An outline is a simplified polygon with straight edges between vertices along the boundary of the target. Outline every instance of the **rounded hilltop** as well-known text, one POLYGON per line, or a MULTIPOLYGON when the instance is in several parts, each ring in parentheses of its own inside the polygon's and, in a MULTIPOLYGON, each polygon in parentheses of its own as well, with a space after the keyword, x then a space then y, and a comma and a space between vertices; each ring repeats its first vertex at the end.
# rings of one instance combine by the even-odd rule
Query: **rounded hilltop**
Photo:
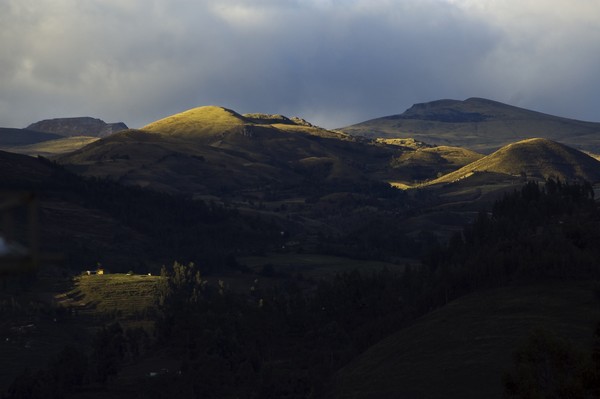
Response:
POLYGON ((151 123, 143 127, 142 130, 150 132, 159 133, 172 136, 201 136, 218 134, 242 126, 245 122, 244 118, 239 114, 229 109, 218 106, 202 106, 172 115, 151 123))
POLYGON ((346 139, 347 135, 320 128, 299 117, 293 117, 289 118, 283 115, 277 114, 252 113, 242 115, 230 109, 218 106, 202 106, 172 115, 151 123, 142 128, 143 131, 171 137, 204 141, 220 140, 232 133, 238 133, 249 138, 261 138, 266 139, 275 137, 283 132, 292 134, 301 133, 308 135, 342 139, 346 139))
POLYGON ((542 178, 555 177, 565 180, 586 180, 592 182, 600 182, 600 162, 584 153, 575 149, 554 141, 542 138, 530 138, 507 145, 493 153, 431 182, 430 184, 453 182, 469 176, 477 172, 490 172, 516 176, 523 175, 542 178))

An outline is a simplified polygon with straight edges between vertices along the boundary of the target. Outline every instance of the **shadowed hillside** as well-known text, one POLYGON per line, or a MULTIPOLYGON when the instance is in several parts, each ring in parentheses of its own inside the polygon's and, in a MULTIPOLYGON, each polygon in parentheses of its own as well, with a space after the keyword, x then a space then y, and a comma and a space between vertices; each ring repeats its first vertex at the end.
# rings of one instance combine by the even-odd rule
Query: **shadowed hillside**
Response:
POLYGON ((370 137, 408 137, 434 144, 464 147, 481 152, 490 152, 512 142, 531 137, 541 137, 558 141, 577 148, 597 152, 600 148, 600 123, 587 122, 553 116, 481 98, 470 98, 464 101, 450 100, 442 100, 414 105, 402 114, 377 118, 339 129, 349 134, 370 137))
POLYGON ((503 398, 502 373, 511 366, 513 350, 524 342, 534 328, 544 328, 558 333, 585 349, 591 344, 596 319, 600 317, 600 311, 591 286, 583 283, 563 283, 510 287, 470 295, 452 302, 420 319, 410 326, 392 335, 370 348, 337 373, 332 397, 343 399, 441 398, 503 398))
POLYGON ((586 180, 592 182, 600 182, 600 162, 584 153, 556 142, 545 139, 535 138, 521 141, 508 145, 493 153, 455 171, 430 182, 430 184, 454 182, 472 175, 478 172, 488 172, 504 174, 514 176, 522 176, 542 178, 557 177, 563 180, 586 180))

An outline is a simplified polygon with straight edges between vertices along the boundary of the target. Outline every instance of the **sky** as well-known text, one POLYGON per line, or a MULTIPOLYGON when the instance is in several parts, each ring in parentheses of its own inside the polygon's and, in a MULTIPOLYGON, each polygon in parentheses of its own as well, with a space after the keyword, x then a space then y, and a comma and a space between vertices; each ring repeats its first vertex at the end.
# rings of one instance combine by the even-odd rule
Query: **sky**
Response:
POLYGON ((482 97, 551 114, 590 121, 600 121, 600 0, 188 0, 0 0, 0 127, 24 127, 39 120, 59 117, 90 116, 136 128, 175 113, 203 105, 221 105, 241 113, 258 112, 299 116, 326 128, 336 128, 378 117, 401 113, 413 104, 447 98, 461 100, 471 97, 482 97))

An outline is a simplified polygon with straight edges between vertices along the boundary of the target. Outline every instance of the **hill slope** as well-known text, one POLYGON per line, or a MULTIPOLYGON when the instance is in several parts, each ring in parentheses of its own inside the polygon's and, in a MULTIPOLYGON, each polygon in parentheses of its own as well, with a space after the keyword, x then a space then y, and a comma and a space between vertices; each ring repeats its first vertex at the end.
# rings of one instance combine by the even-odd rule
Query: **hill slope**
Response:
POLYGON ((600 315, 591 285, 582 283, 562 283, 517 287, 508 287, 470 295, 452 302, 420 319, 412 325, 381 341, 366 351, 338 373, 332 397, 343 399, 400 398, 503 398, 502 375, 511 365, 513 351, 525 340, 532 329, 544 328, 570 340, 583 349, 591 347, 594 326, 600 315))
POLYGON ((56 139, 39 142, 31 144, 11 147, 7 148, 8 151, 21 154, 33 156, 41 155, 47 157, 68 153, 74 151, 98 140, 100 138, 87 136, 74 136, 72 137, 61 137, 56 139))
POLYGON ((600 123, 587 122, 553 116, 481 98, 470 98, 464 101, 450 100, 442 100, 414 105, 403 113, 374 119, 339 129, 348 134, 370 137, 410 137, 430 143, 463 147, 482 152, 489 152, 512 142, 531 137, 541 137, 559 141, 577 148, 596 152, 600 151, 600 123))
POLYGON ((246 117, 225 108, 210 106, 196 108, 156 121, 139 130, 124 131, 98 141, 72 153, 59 158, 59 162, 69 165, 74 170, 88 175, 113 177, 125 183, 153 187, 160 190, 204 194, 214 194, 280 188, 336 179, 357 180, 365 179, 368 171, 385 169, 390 159, 403 151, 395 146, 371 145, 342 134, 315 127, 299 119, 290 119, 280 116, 257 114, 246 117))
POLYGON ((418 142, 413 139, 377 139, 377 142, 404 147, 405 151, 400 155, 391 160, 390 165, 393 168, 404 173, 403 179, 410 182, 415 181, 420 181, 433 178, 449 173, 469 164, 483 157, 483 155, 463 148, 447 146, 433 146, 418 142))
POLYGON ((4 128, 0 128, 0 147, 5 148, 27 145, 52 140, 58 139, 62 136, 55 134, 23 129, 4 128))
POLYGON ((563 180, 579 180, 583 179, 592 182, 600 182, 600 162, 584 153, 559 143, 547 139, 535 138, 521 141, 508 145, 493 153, 455 171, 430 182, 430 184, 454 182, 469 176, 477 172, 490 172, 516 176, 525 174, 529 177, 540 177, 547 178, 552 176, 561 178, 563 180))

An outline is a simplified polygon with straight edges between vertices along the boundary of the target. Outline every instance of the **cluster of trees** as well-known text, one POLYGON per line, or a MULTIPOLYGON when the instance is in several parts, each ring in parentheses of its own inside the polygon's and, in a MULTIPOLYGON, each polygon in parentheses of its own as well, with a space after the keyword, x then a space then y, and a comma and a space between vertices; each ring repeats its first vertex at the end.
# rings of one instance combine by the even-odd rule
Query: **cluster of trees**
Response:
POLYGON ((223 282, 209 284, 201 277, 195 265, 175 263, 172 267, 163 269, 164 278, 159 295, 162 312, 156 324, 157 345, 170 348, 182 360, 180 372, 162 375, 146 384, 145 396, 150 398, 185 397, 301 398, 326 396, 328 382, 333 373, 366 348, 414 317, 415 311, 400 295, 410 283, 402 276, 385 270, 366 276, 356 272, 340 275, 331 281, 321 282, 314 293, 310 295, 292 283, 284 287, 263 289, 257 284, 246 294, 231 292, 223 282))
POLYGON ((505 285, 514 281, 536 281, 542 279, 594 278, 600 277, 600 267, 597 262, 600 252, 600 248, 596 244, 600 238, 600 215, 591 186, 587 184, 568 184, 550 178, 544 186, 534 182, 530 182, 496 202, 491 213, 481 212, 473 223, 452 238, 447 246, 440 246, 430 251, 423 260, 424 267, 428 270, 430 283, 437 291, 430 294, 435 302, 452 299, 477 289, 505 285))
MULTIPOLYGON (((549 180, 545 186, 532 182, 498 200, 491 213, 481 213, 476 220, 446 246, 438 246, 428 251, 421 268, 407 268, 402 274, 385 270, 368 275, 352 272, 319 283, 315 291, 309 294, 292 285, 271 290, 256 289, 249 295, 233 294, 222 287, 205 285, 195 272, 180 265, 165 274, 173 281, 187 281, 189 283, 170 285, 162 318, 158 323, 159 336, 164 346, 178 347, 183 360, 181 374, 166 376, 152 388, 149 397, 163 398, 176 394, 182 397, 270 397, 291 398, 327 396, 327 385, 333 373, 364 349, 423 314, 457 297, 476 290, 521 281, 563 278, 598 277, 599 269, 595 261, 599 250, 592 243, 599 233, 598 210, 589 186, 549 180)), ((523 376, 518 373, 506 378, 510 393, 518 396, 523 376)), ((597 389, 587 383, 591 369, 585 365, 586 372, 573 377, 586 389, 597 389)))
POLYGON ((506 397, 515 399, 538 398, 600 398, 600 322, 595 329, 593 345, 587 353, 578 350, 569 342, 543 330, 537 330, 533 332, 525 344, 514 353, 514 367, 503 376, 506 397))
POLYGON ((89 388, 102 389, 110 379, 117 375, 123 363, 137 358, 148 349, 150 340, 145 330, 138 328, 124 330, 118 322, 104 327, 97 334, 94 341, 92 350, 89 354, 83 349, 70 346, 65 347, 46 367, 33 371, 28 369, 15 379, 2 398, 7 399, 61 399, 83 387, 89 388))

